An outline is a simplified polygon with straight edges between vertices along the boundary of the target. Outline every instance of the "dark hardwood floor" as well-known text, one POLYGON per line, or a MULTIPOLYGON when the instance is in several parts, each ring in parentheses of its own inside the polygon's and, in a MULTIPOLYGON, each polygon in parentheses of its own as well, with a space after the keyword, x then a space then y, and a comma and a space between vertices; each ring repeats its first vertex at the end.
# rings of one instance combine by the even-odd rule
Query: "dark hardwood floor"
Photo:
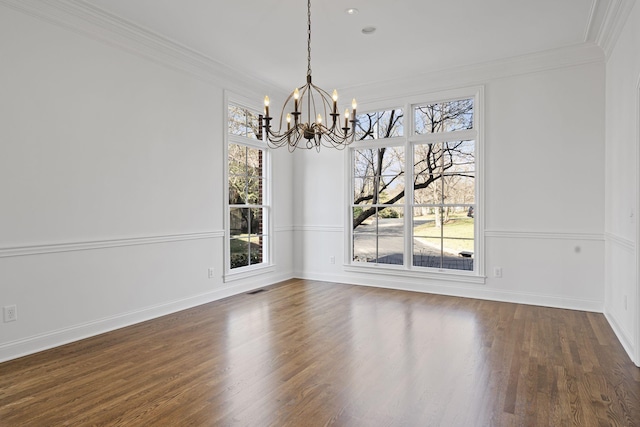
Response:
POLYGON ((0 426, 120 425, 222 426, 640 426, 640 369, 633 365, 601 314, 292 279, 252 295, 239 295, 30 356, 0 364, 0 426))

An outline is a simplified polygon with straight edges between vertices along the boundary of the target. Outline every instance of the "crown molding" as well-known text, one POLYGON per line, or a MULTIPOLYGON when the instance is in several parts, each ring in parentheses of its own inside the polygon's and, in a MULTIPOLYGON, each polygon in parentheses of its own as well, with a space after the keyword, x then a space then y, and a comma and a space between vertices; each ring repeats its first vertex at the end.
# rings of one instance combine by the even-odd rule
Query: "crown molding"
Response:
MULTIPOLYGON (((267 90, 273 93, 282 93, 282 89, 256 77, 231 68, 211 58, 148 29, 130 22, 81 0, 57 0, 53 1, 31 0, 0 0, 0 4, 31 16, 92 38, 172 69, 182 71, 208 83, 226 87, 239 93, 259 94, 267 90)), ((398 87, 405 87, 414 92, 417 84, 422 87, 426 84, 431 88, 444 88, 462 84, 475 84, 498 78, 530 73, 603 60, 602 49, 609 53, 612 49, 635 0, 594 0, 589 24, 585 33, 585 43, 511 58, 435 71, 419 75, 409 79, 392 80, 342 89, 348 91, 374 88, 378 91, 383 91, 390 87, 395 88, 397 96, 398 87)))
POLYGON ((391 96, 398 97, 415 95, 417 90, 424 91, 446 90, 466 86, 474 86, 505 78, 595 63, 603 63, 606 59, 602 49, 594 43, 582 43, 574 45, 562 47, 540 52, 536 52, 499 60, 495 60, 476 64, 470 64, 450 69, 445 69, 424 73, 410 78, 396 79, 371 84, 367 84, 341 89, 347 98, 357 93, 359 94, 358 100, 363 103, 373 102, 383 100, 391 96), (371 98, 364 98, 361 93, 374 94, 371 98))
POLYGON ((229 67, 211 58, 148 29, 125 20, 81 0, 57 0, 53 1, 31 0, 0 0, 0 4, 9 8, 121 49, 125 51, 169 68, 187 73, 207 83, 232 89, 241 93, 263 93, 266 89, 279 94, 280 89, 267 82, 229 67))
POLYGON ((614 49, 616 42, 635 3, 635 0, 594 0, 588 25, 585 34, 585 42, 595 43, 602 48, 608 58, 614 49))

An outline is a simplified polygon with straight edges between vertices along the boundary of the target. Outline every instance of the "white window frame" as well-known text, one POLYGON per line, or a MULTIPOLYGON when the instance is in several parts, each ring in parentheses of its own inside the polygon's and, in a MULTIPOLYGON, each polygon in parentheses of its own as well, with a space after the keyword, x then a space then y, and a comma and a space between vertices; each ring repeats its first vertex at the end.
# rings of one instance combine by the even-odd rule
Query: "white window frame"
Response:
POLYGON ((223 183, 224 211, 223 215, 224 231, 224 270, 223 281, 228 282, 275 271, 273 263, 273 231, 272 184, 272 172, 271 161, 272 155, 268 146, 264 141, 229 134, 229 106, 232 105, 250 110, 257 113, 261 111, 261 106, 242 96, 225 92, 223 112, 224 127, 223 148, 223 183), (228 154, 229 144, 236 144, 258 149, 263 151, 263 205, 263 233, 265 237, 263 245, 263 262, 232 269, 230 263, 231 254, 230 241, 230 225, 229 182, 229 165, 228 154))
POLYGON ((403 110, 403 137, 357 141, 350 145, 346 160, 346 176, 350 177, 346 196, 345 235, 345 271, 360 272, 371 272, 410 277, 435 278, 442 280, 484 284, 485 279, 484 200, 484 86, 466 88, 411 96, 401 99, 393 98, 378 101, 374 104, 364 104, 361 111, 368 112, 388 110, 400 105, 403 110), (475 196, 474 219, 474 271, 447 269, 441 269, 413 266, 413 227, 412 223, 413 189, 412 183, 414 146, 430 142, 442 142, 446 140, 473 140, 475 151, 475 196), (405 151, 405 193, 403 209, 404 213, 404 265, 398 265, 361 262, 353 260, 353 236, 352 221, 354 185, 353 163, 355 149, 389 147, 404 145, 405 151), (414 106, 444 102, 467 98, 474 98, 474 121, 472 130, 464 130, 446 133, 414 135, 414 106))

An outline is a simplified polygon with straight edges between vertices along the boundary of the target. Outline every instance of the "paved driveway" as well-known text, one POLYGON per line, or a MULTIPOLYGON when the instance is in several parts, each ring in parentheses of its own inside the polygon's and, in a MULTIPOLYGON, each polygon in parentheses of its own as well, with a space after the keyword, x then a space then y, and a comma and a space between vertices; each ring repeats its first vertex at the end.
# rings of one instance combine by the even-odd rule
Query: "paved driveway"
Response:
MULTIPOLYGON (((395 264, 403 264, 404 240, 404 222, 402 218, 380 218, 378 225, 378 242, 379 248, 378 263, 395 264)), ((376 229, 375 224, 361 224, 354 233, 354 250, 357 260, 375 262, 376 256, 376 229)), ((413 265, 429 267, 440 268, 441 257, 440 248, 429 244, 423 239, 415 238, 413 243, 414 247, 414 261, 413 265)), ((444 268, 464 270, 473 270, 473 259, 460 257, 456 254, 446 254, 442 259, 444 268)), ((423 224, 427 220, 416 220, 416 225, 423 224)))

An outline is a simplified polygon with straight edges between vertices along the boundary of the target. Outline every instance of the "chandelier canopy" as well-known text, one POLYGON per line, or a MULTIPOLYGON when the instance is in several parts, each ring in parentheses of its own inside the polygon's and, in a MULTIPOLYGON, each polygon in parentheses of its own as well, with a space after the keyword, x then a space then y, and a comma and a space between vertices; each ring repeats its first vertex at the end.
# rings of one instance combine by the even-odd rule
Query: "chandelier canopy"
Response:
POLYGON ((272 130, 272 118, 269 111, 270 101, 267 95, 264 100, 264 115, 259 115, 258 139, 265 139, 269 146, 275 148, 287 146, 291 153, 297 148, 304 149, 310 149, 315 148, 318 152, 322 145, 332 148, 343 149, 354 140, 356 124, 356 99, 352 100, 351 111, 347 108, 344 112, 344 119, 341 120, 337 105, 338 95, 335 89, 331 95, 326 91, 312 83, 311 66, 311 0, 308 0, 307 63, 307 69, 306 84, 295 89, 286 99, 279 117, 278 131, 272 130), (286 122, 286 130, 283 129, 286 122))

